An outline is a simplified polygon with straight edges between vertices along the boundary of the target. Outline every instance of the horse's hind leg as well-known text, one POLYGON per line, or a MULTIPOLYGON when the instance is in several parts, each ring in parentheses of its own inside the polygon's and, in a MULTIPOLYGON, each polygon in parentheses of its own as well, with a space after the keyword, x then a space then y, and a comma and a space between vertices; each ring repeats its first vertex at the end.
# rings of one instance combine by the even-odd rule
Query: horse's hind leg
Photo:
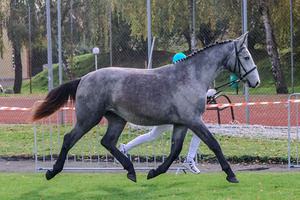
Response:
POLYGON ((126 121, 122 118, 112 113, 109 113, 104 116, 107 118, 108 122, 108 128, 106 133, 103 138, 102 137, 101 143, 117 160, 121 163, 124 168, 124 169, 128 171, 127 177, 131 180, 135 182, 136 182, 136 174, 132 163, 125 155, 120 152, 116 146, 118 140, 120 135, 126 124, 126 121))
POLYGON ((48 170, 46 173, 46 179, 49 180, 62 171, 65 161, 68 152, 80 138, 98 123, 102 117, 100 114, 97 118, 94 118, 90 121, 87 120, 83 121, 79 119, 78 118, 77 122, 72 130, 64 136, 63 144, 57 160, 55 164, 53 166, 53 170, 48 170), (85 122, 83 123, 80 122, 85 122))
POLYGON ((223 154, 220 146, 216 139, 215 139, 211 133, 202 121, 197 125, 193 127, 189 127, 213 152, 214 152, 217 158, 218 159, 223 171, 227 174, 227 181, 234 183, 238 183, 239 182, 232 170, 230 166, 226 160, 223 154))
POLYGON ((178 158, 179 155, 182 149, 183 142, 188 128, 184 126, 174 125, 172 137, 172 141, 171 152, 170 154, 163 164, 161 164, 155 171, 154 169, 150 170, 148 174, 147 179, 150 179, 155 177, 161 174, 166 172, 169 168, 175 159, 178 158))

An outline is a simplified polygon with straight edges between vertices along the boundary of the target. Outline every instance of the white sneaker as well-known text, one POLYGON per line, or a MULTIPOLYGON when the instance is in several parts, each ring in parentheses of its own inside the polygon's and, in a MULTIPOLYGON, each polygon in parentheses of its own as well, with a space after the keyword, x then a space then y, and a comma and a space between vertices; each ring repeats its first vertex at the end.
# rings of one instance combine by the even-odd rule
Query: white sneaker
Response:
POLYGON ((187 161, 186 158, 183 164, 184 167, 189 170, 193 173, 198 174, 200 173, 200 171, 196 166, 194 160, 187 161))
POLYGON ((128 159, 127 152, 125 150, 125 146, 127 146, 122 143, 120 143, 118 148, 121 153, 124 154, 128 159))

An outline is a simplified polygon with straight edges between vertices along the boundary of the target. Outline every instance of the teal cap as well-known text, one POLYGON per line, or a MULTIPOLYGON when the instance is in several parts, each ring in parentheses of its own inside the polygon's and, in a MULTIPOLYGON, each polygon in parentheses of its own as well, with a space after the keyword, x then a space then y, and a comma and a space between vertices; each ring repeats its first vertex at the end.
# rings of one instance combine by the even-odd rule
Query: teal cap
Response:
POLYGON ((174 63, 182 59, 186 58, 185 54, 181 53, 179 53, 175 54, 175 56, 173 58, 173 63, 174 63))

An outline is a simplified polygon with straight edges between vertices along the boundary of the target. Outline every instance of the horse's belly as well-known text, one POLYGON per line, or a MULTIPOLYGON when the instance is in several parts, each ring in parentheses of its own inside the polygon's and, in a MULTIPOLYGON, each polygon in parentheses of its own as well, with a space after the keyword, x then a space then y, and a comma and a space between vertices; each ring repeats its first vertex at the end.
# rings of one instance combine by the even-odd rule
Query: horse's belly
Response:
POLYGON ((170 120, 171 118, 158 112, 150 112, 152 113, 146 112, 142 112, 133 109, 129 111, 129 110, 118 109, 117 111, 115 110, 111 112, 113 112, 127 121, 138 125, 151 126, 165 124, 172 124, 174 123, 173 120, 170 120))

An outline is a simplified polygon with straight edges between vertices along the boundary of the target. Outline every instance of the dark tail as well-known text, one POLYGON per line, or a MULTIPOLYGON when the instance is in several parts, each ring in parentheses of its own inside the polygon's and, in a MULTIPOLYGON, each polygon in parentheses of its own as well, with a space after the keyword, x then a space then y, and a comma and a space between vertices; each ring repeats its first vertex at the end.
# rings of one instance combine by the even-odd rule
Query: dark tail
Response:
POLYGON ((29 121, 33 122, 49 116, 55 112, 61 107, 68 101, 69 97, 73 100, 75 100, 77 88, 79 83, 81 79, 77 79, 61 85, 51 90, 43 101, 33 109, 33 114, 29 120, 29 121))

